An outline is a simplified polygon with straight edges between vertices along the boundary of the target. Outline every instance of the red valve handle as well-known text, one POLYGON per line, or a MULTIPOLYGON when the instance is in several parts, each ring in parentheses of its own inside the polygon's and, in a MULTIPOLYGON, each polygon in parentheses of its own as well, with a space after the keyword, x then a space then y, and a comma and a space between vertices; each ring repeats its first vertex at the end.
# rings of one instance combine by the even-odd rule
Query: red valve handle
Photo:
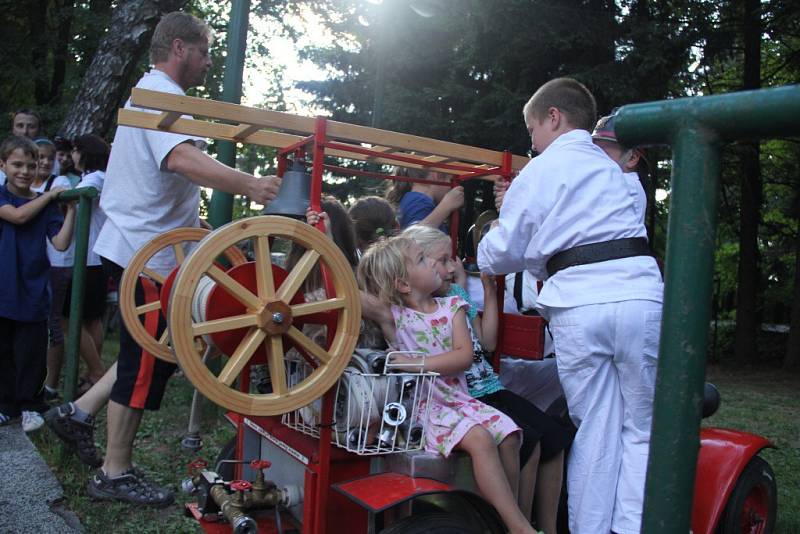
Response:
POLYGON ((260 470, 268 468, 271 466, 271 462, 267 460, 252 460, 250 463, 250 468, 256 470, 260 470))
POLYGON ((248 490, 252 488, 252 484, 250 482, 242 480, 237 480, 230 483, 231 489, 235 491, 244 491, 248 490))
POLYGON ((207 467, 208 462, 202 459, 195 459, 188 464, 188 470, 189 474, 193 474, 197 470, 207 467))

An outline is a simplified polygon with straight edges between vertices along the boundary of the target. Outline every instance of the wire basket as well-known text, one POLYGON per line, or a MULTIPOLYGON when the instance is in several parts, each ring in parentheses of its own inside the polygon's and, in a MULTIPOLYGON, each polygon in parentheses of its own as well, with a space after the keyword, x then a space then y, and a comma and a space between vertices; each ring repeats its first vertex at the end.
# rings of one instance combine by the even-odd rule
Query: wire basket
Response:
MULTIPOLYGON (((433 381, 437 374, 424 371, 424 356, 419 353, 395 351, 387 352, 358 349, 337 383, 334 410, 332 442, 339 447, 360 455, 376 455, 421 450, 425 443, 424 423, 430 403, 433 381), (417 372, 400 371, 391 359, 398 354, 420 356, 417 372)), ((309 405, 285 414, 282 419, 283 424, 310 436, 319 437, 321 401, 317 400, 309 405)), ((306 378, 313 370, 304 360, 287 361, 287 375, 292 386, 306 378)))

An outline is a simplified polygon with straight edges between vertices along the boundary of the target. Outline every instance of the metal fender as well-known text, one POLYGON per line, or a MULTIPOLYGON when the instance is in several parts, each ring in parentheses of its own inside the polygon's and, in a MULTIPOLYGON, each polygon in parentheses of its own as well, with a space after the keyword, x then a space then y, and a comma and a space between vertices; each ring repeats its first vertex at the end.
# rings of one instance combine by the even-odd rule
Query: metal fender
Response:
POLYGON ((763 449, 775 447, 772 443, 760 436, 744 432, 719 428, 701 428, 700 433, 701 445, 697 461, 692 518, 692 533, 697 534, 712 534, 714 531, 731 493, 743 469, 756 454, 763 449))

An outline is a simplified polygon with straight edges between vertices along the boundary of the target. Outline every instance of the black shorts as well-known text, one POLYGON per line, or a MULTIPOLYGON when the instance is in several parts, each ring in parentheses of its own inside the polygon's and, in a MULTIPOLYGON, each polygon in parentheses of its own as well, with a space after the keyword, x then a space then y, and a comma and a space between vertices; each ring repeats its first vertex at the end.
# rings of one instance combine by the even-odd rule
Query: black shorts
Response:
MULTIPOLYGON (((86 275, 84 297, 84 304, 82 316, 82 320, 91 320, 103 318, 106 309, 108 288, 108 276, 106 275, 102 266, 88 266, 86 269, 86 275)), ((71 278, 69 284, 66 290, 62 312, 63 317, 68 317, 70 313, 72 286, 72 280, 71 278)))
MULTIPOLYGON (((175 364, 163 361, 144 351, 133 339, 122 321, 120 321, 120 346, 117 365, 117 376, 109 398, 119 404, 137 409, 158 410, 165 391, 167 381, 177 368, 175 364)), ((166 321, 159 310, 142 315, 144 322, 149 331, 156 327, 156 338, 160 337, 166 327, 166 321)), ((140 281, 136 287, 135 301, 138 306, 145 302, 145 291, 148 292, 148 302, 159 295, 160 288, 157 284, 148 282, 151 286, 145 289, 140 281)), ((103 267, 107 275, 118 285, 124 268, 102 257, 103 267)))
POLYGON ((508 390, 504 389, 478 398, 480 401, 502 412, 513 420, 522 431, 522 443, 520 451, 520 466, 524 466, 530 457, 538 442, 541 446, 540 459, 546 461, 565 449, 569 445, 570 437, 568 431, 558 420, 548 415, 524 398, 508 390))

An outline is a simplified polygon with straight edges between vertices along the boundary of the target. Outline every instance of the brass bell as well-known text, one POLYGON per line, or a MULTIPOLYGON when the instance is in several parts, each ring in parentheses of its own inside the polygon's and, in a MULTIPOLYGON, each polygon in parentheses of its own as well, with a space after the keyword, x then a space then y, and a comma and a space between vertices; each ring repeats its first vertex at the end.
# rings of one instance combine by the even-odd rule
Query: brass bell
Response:
POLYGON ((311 175, 305 171, 305 167, 301 160, 294 160, 291 170, 284 172, 280 189, 275 199, 267 205, 261 214, 268 215, 280 215, 305 220, 306 211, 310 204, 311 175))

